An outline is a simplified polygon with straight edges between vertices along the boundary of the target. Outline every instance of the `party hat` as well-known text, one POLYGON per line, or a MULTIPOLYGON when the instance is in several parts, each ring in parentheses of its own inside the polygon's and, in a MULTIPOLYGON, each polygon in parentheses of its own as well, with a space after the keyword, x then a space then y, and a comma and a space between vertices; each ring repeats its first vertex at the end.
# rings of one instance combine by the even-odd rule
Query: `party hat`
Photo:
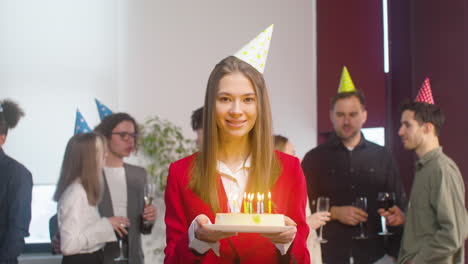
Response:
POLYGON ((87 133, 92 131, 89 127, 83 116, 77 108, 76 117, 74 134, 76 134, 87 133))
POLYGON ((344 66, 342 72, 340 81, 339 86, 338 93, 352 92, 356 91, 356 89, 349 73, 346 66, 344 66))
POLYGON ((247 63, 248 63, 256 69, 263 74, 268 54, 270 44, 274 25, 272 24, 258 35, 257 37, 252 40, 246 45, 241 49, 234 54, 235 57, 242 60, 247 63))
POLYGON ((428 77, 426 77, 421 87, 415 100, 415 102, 422 102, 432 104, 434 104, 434 101, 431 90, 430 81, 428 77))
POLYGON ((95 100, 98 110, 101 121, 102 120, 107 116, 110 115, 112 115, 112 111, 107 107, 100 102, 99 100, 95 99, 95 100))

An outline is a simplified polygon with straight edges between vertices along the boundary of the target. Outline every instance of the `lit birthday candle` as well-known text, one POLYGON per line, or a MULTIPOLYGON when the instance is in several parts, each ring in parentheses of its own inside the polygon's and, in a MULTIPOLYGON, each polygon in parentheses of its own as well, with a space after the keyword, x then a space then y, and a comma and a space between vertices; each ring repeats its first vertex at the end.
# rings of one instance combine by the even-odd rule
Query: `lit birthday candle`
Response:
POLYGON ((262 193, 261 196, 261 214, 264 214, 264 193, 262 193))
POLYGON ((260 204, 261 196, 259 192, 257 194, 257 213, 260 214, 261 214, 261 206, 260 204))
POLYGON ((248 213, 247 202, 247 193, 244 192, 244 213, 247 214, 248 213))
POLYGON ((251 192, 249 195, 249 213, 253 213, 253 207, 252 203, 254 196, 253 192, 252 194, 251 192))
POLYGON ((272 214, 270 213, 272 213, 272 209, 271 196, 271 192, 268 192, 268 213, 272 214))

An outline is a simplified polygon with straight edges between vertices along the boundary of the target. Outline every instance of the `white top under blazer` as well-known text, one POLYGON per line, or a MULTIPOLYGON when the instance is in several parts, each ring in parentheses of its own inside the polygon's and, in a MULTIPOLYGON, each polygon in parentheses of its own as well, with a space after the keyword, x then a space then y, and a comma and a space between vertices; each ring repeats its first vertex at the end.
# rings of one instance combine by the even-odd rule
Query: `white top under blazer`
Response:
POLYGON ((86 193, 82 185, 79 181, 75 181, 64 192, 58 202, 58 222, 61 239, 61 250, 64 255, 71 255, 87 253, 91 253, 103 248, 106 242, 117 241, 116 236, 110 222, 107 218, 100 216, 97 206, 91 206, 88 201, 86 193))

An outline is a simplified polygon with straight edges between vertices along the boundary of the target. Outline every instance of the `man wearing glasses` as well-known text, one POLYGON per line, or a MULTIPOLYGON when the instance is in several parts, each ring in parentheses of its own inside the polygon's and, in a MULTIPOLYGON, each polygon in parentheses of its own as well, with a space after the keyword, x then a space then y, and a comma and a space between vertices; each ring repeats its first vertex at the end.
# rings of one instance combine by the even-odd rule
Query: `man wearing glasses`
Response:
MULTIPOLYGON (((156 209, 154 205, 144 205, 144 186, 147 181, 147 175, 144 168, 125 163, 123 159, 130 156, 132 152, 137 150, 138 127, 133 117, 126 113, 117 113, 105 117, 102 121, 94 130, 107 138, 108 154, 105 162, 104 175, 105 186, 103 198, 99 208, 102 217, 121 216, 127 217, 130 221, 128 240, 129 247, 128 252, 129 263, 144 264, 144 259, 143 252, 141 248, 141 234, 147 234, 151 232, 152 226, 143 226, 142 221, 154 222, 156 217, 156 209)), ((107 243, 104 249, 104 263, 114 263, 114 258, 119 255, 119 248, 116 242, 107 243)))

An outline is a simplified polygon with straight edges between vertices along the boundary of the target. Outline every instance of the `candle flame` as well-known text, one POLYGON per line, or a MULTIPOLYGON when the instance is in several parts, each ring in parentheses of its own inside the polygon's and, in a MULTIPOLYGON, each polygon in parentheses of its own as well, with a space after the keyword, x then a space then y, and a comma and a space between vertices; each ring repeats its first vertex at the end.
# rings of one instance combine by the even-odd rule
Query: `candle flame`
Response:
POLYGON ((268 198, 271 199, 271 192, 268 192, 268 198))

